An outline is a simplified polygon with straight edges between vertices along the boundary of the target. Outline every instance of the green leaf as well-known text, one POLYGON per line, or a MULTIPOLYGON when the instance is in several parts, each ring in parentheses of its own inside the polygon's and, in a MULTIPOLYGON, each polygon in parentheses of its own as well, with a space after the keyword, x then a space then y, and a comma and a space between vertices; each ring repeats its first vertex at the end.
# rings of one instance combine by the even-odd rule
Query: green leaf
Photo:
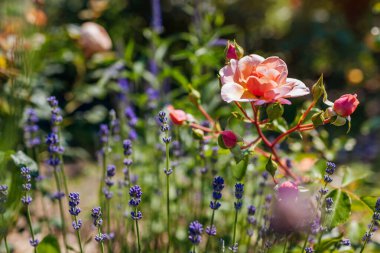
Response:
POLYGON ((322 240, 315 248, 315 252, 318 253, 320 252, 321 253, 328 249, 336 244, 340 243, 342 236, 337 236, 339 237, 330 238, 322 240))
POLYGON ((371 196, 362 196, 364 197, 360 197, 360 198, 364 204, 368 206, 371 210, 375 211, 375 209, 376 203, 378 198, 379 200, 379 197, 371 196))
POLYGON ((22 151, 18 151, 16 154, 12 154, 11 157, 17 167, 26 166, 30 168, 31 172, 33 172, 38 171, 38 167, 36 162, 22 151))
POLYGON ((324 102, 325 101, 327 100, 327 95, 324 84, 323 79, 323 74, 322 74, 316 83, 312 86, 312 90, 313 100, 315 103, 321 96, 324 102))
POLYGON ((326 214, 326 225, 330 227, 331 228, 333 228, 341 224, 346 222, 349 218, 351 213, 351 200, 348 194, 340 189, 334 189, 334 190, 330 192, 327 196, 332 198, 334 202, 333 204, 332 211, 331 213, 326 214))
POLYGON ((52 235, 48 235, 44 237, 44 238, 37 247, 38 251, 40 252, 59 253, 61 252, 60 249, 58 241, 56 237, 52 235))
POLYGON ((231 153, 232 153, 236 163, 238 164, 241 161, 245 158, 246 152, 241 150, 240 146, 238 145, 236 145, 236 146, 230 149, 231 153))
POLYGON ((339 170, 339 174, 342 173, 342 181, 341 186, 343 187, 347 186, 352 183, 362 179, 365 178, 371 174, 371 171, 369 167, 362 164, 353 164, 350 166, 342 166, 339 170))
POLYGON ((245 155, 243 159, 243 160, 236 164, 236 165, 233 169, 233 174, 236 179, 236 180, 241 181, 244 177, 246 173, 249 159, 249 156, 247 155, 245 155))
POLYGON ((315 128, 316 127, 323 125, 324 121, 324 117, 323 116, 324 112, 322 111, 319 112, 314 114, 311 119, 312 119, 312 122, 315 128))
POLYGON ((273 177, 274 177, 277 170, 277 166, 278 167, 276 163, 272 160, 272 156, 270 156, 266 165, 266 171, 268 171, 272 176, 273 177))

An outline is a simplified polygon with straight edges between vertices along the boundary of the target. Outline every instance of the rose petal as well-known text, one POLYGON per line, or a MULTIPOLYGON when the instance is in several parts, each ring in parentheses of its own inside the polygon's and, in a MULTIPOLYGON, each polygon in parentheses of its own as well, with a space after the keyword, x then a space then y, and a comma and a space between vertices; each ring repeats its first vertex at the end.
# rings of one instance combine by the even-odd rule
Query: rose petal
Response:
POLYGON ((220 79, 222 84, 225 84, 229 82, 234 82, 234 78, 237 66, 237 61, 233 59, 232 59, 229 64, 222 68, 219 72, 220 79))
POLYGON ((245 91, 244 87, 236 83, 231 82, 223 85, 221 89, 221 96, 223 100, 229 103, 233 101, 237 101, 240 100, 245 91))
POLYGON ((254 69, 263 61, 264 61, 264 58, 260 56, 255 54, 251 54, 240 59, 238 63, 238 76, 240 81, 246 81, 249 77, 254 69))
POLYGON ((309 88, 307 88, 305 84, 301 81, 297 79, 291 78, 287 78, 286 81, 286 86, 288 86, 292 87, 292 90, 285 95, 284 97, 297 97, 306 95, 310 93, 309 88))
POLYGON ((276 70, 279 72, 277 76, 276 80, 279 84, 284 83, 288 74, 288 71, 286 63, 283 60, 276 56, 273 56, 269 57, 262 62, 261 62, 257 68, 258 73, 259 72, 266 71, 272 69, 276 70))

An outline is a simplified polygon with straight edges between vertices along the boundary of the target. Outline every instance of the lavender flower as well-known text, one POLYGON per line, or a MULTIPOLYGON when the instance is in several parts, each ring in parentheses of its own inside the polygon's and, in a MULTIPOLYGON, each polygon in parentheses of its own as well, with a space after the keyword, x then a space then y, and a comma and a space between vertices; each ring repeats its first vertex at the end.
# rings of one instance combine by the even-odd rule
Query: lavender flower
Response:
POLYGON ((342 239, 340 243, 341 243, 342 246, 350 246, 351 244, 350 240, 348 239, 342 239))
POLYGON ((328 213, 332 212, 332 207, 334 202, 332 198, 331 197, 327 197, 329 198, 326 198, 325 202, 326 206, 326 212, 328 213))
POLYGON ((24 127, 24 137, 25 143, 28 148, 32 148, 39 145, 41 143, 41 139, 40 138, 37 134, 39 128, 37 124, 39 120, 36 113, 34 109, 30 108, 29 107, 26 111, 27 118, 24 127))
POLYGON ((81 211, 82 210, 78 207, 80 200, 80 198, 79 193, 75 192, 71 193, 69 193, 69 210, 70 214, 74 216, 78 216, 81 211))
POLYGON ((7 202, 8 194, 8 186, 6 185, 0 185, 0 214, 3 214, 5 211, 5 203, 7 202))
POLYGON ((101 208, 100 207, 96 207, 92 209, 92 211, 91 215, 93 219, 93 225, 96 227, 101 227, 103 223, 102 216, 101 208))
POLYGON ((247 229, 247 233, 250 238, 253 234, 253 226, 256 225, 256 218, 254 216, 256 212, 256 207, 252 205, 251 204, 248 208, 248 214, 247 221, 248 223, 251 227, 247 229))
POLYGON ((38 246, 39 242, 39 240, 37 239, 30 238, 29 241, 30 245, 35 248, 36 247, 38 246))
POLYGON ((191 242, 192 244, 197 245, 201 242, 201 236, 203 232, 203 225, 197 221, 194 221, 190 223, 188 232, 189 234, 188 238, 191 242))
POLYGON ((305 248, 305 253, 313 253, 314 251, 312 247, 309 247, 305 248))
POLYGON ((221 205, 219 201, 220 200, 222 196, 221 191, 223 190, 224 186, 224 180, 222 177, 218 176, 214 178, 213 183, 213 192, 212 196, 214 200, 210 202, 210 208, 214 210, 218 210, 221 205))
POLYGON ((137 210, 137 208, 141 201, 142 193, 141 187, 137 185, 133 186, 132 186, 129 191, 129 194, 131 198, 129 202, 129 205, 135 208, 135 210, 131 212, 131 218, 134 220, 139 220, 142 218, 142 214, 141 212, 137 210))
POLYGON ((61 112, 59 107, 58 106, 58 101, 55 96, 50 96, 52 97, 47 98, 47 100, 51 108, 51 122, 53 127, 53 131, 55 132, 59 130, 56 127, 60 125, 63 119, 61 115, 61 112))
POLYGON ((234 201, 234 206, 236 210, 240 210, 242 206, 242 199, 244 191, 244 184, 238 183, 236 183, 235 186, 235 197, 237 201, 235 203, 234 201))
POLYGON ((30 192, 31 186, 31 176, 30 174, 31 172, 29 167, 24 166, 20 168, 21 174, 23 181, 22 187, 24 192, 24 196, 21 198, 21 202, 25 205, 29 205, 32 201, 32 197, 28 195, 29 190, 30 192))

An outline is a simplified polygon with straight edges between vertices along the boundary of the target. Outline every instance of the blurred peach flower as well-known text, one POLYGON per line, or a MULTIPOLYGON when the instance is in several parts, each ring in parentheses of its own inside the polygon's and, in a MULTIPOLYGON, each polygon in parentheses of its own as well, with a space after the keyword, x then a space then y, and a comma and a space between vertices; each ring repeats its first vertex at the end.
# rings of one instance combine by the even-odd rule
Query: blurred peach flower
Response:
POLYGON ((83 50, 86 57, 91 57, 93 54, 110 50, 112 47, 112 42, 106 30, 101 26, 93 22, 86 22, 81 25, 79 43, 83 50))
POLYGON ((38 26, 45 26, 47 23, 47 17, 44 11, 40 9, 36 8, 31 8, 27 11, 26 16, 26 20, 31 24, 38 26))
POLYGON ((352 95, 353 94, 346 94, 344 95, 343 95, 338 99, 334 102, 333 108, 334 110, 339 116, 346 117, 350 116, 356 109, 359 104, 359 102, 356 94, 352 95))
POLYGON ((252 54, 239 59, 240 60, 231 59, 229 63, 219 71, 220 78, 222 86, 221 89, 221 95, 223 100, 229 103, 233 101, 246 102, 253 101, 257 105, 261 105, 267 103, 271 103, 278 102, 284 104, 292 104, 287 98, 303 96, 309 94, 309 90, 304 83, 299 80, 291 78, 287 78, 288 74, 287 64, 281 59, 279 57, 273 56, 266 59, 256 54, 252 54))
POLYGON ((182 125, 188 118, 186 113, 182 110, 175 109, 173 106, 169 105, 168 107, 169 113, 169 115, 172 121, 175 125, 182 125))

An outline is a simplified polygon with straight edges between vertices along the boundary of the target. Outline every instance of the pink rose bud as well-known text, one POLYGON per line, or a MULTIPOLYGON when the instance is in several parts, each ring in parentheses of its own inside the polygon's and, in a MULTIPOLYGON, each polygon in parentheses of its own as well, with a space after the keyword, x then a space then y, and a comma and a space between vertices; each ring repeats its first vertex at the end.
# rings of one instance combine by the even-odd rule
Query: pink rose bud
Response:
POLYGON ((229 130, 227 130, 221 132, 219 137, 220 141, 219 143, 221 144, 222 148, 225 148, 230 149, 236 146, 238 139, 237 135, 233 132, 229 130))
POLYGON ((168 105, 169 115, 170 117, 173 123, 173 124, 178 125, 182 125, 187 119, 187 114, 182 110, 180 110, 174 109, 174 107, 170 105, 169 107, 168 105))
POLYGON ((86 57, 91 57, 93 54, 110 50, 112 47, 112 42, 106 30, 101 26, 96 23, 92 22, 86 22, 81 25, 79 43, 82 48, 84 52, 86 57))
POLYGON ((226 54, 227 61, 228 60, 234 59, 237 60, 238 58, 238 56, 236 50, 235 44, 230 42, 229 40, 227 43, 226 54))
POLYGON ((340 116, 345 117, 350 116, 356 109, 359 104, 359 102, 356 94, 352 95, 353 94, 346 94, 344 95, 343 95, 338 99, 334 102, 333 108, 336 113, 340 116))
POLYGON ((286 181, 281 184, 278 189, 278 195, 279 199, 293 200, 296 198, 297 198, 299 192, 298 187, 295 183, 288 181, 286 181))

